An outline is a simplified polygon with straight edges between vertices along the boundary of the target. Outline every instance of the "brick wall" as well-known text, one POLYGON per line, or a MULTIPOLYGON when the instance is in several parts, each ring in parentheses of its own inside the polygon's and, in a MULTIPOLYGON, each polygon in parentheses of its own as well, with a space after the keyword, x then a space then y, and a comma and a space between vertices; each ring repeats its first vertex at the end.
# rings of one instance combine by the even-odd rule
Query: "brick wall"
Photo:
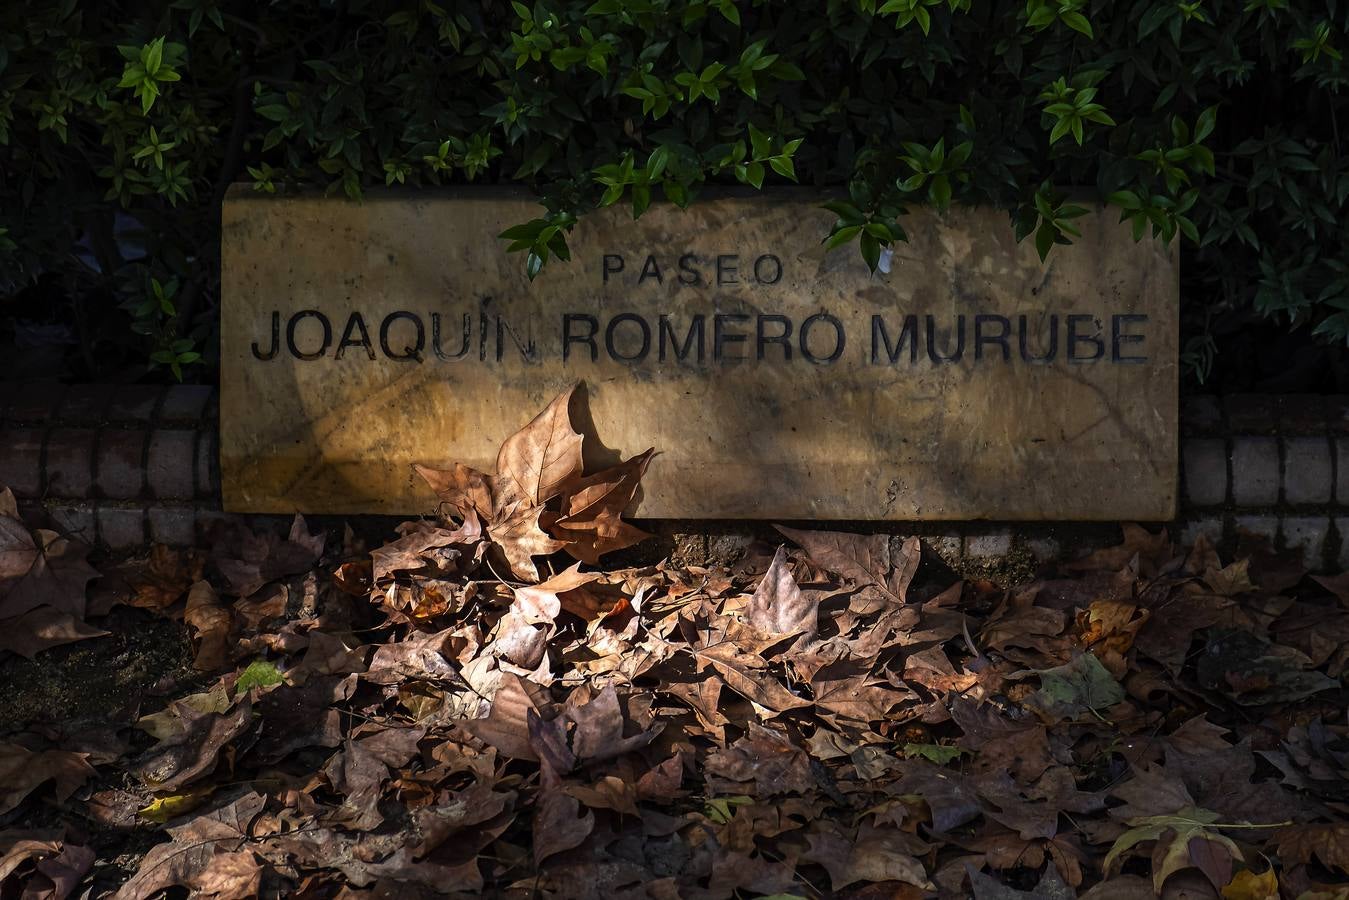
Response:
MULTIPOLYGON (((212 388, 199 386, 59 385, 47 383, 0 383, 0 485, 9 485, 27 508, 44 512, 52 526, 98 544, 122 550, 154 541, 180 545, 192 542, 209 523, 220 519, 215 398, 212 388)), ((1181 414, 1181 515, 1173 525, 1177 535, 1189 542, 1202 532, 1229 546, 1240 529, 1270 537, 1283 546, 1299 548, 1312 567, 1349 567, 1349 397, 1239 395, 1185 398, 1181 414)), ((894 533, 920 532, 948 560, 977 562, 1018 554, 1043 559, 1113 542, 1119 532, 1112 525, 1006 523, 849 524, 894 533)), ((769 536, 763 525, 680 522, 663 524, 658 530, 709 557, 725 556, 753 536, 769 536)))
POLYGON ((9 486, 25 507, 41 506, 55 528, 101 545, 124 549, 153 541, 181 545, 193 542, 201 523, 220 516, 216 434, 216 406, 213 388, 200 386, 80 385, 68 386, 46 382, 33 384, 0 383, 0 485, 9 486))
POLYGON ((1236 395, 1224 397, 1190 397, 1181 406, 1181 504, 1186 538, 1201 532, 1229 538, 1239 529, 1266 536, 1283 546, 1301 549, 1309 565, 1316 568, 1349 567, 1349 397, 1304 395, 1236 395))

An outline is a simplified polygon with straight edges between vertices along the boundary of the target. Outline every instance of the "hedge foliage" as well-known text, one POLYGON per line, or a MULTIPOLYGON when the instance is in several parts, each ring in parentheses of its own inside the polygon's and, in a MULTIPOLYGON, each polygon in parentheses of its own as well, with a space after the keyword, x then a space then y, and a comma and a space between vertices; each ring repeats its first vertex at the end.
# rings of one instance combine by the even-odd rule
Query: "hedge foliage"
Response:
POLYGON ((837 0, 593 0, 253 3, 207 0, 64 3, 9 3, 0 8, 0 295, 40 286, 69 305, 87 356, 121 340, 107 314, 119 302, 145 356, 174 370, 210 357, 218 280, 218 205, 232 180, 247 179, 263 192, 316 183, 355 198, 372 185, 523 182, 536 188, 547 213, 506 233, 531 274, 566 252, 566 234, 589 210, 610 203, 695 202, 704 185, 804 183, 840 188, 833 242, 854 241, 873 265, 883 246, 902 237, 902 213, 914 204, 993 203, 1045 252, 1074 236, 1068 186, 1110 199, 1144 236, 1182 239, 1189 364, 1201 374, 1211 351, 1204 322, 1247 309, 1343 342, 1349 335, 1349 176, 1340 136, 1349 7, 1336 0, 837 0))

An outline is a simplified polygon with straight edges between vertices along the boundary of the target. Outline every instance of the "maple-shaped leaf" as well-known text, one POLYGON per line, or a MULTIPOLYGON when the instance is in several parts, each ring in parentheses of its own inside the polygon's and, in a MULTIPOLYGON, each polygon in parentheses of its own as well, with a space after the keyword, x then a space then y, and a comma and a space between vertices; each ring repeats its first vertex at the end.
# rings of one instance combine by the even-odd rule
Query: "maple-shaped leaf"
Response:
POLYGON ((28 794, 47 781, 55 781, 57 800, 62 801, 68 797, 88 778, 96 773, 87 760, 88 754, 55 749, 36 752, 16 743, 0 742, 0 814, 8 813, 20 804, 28 794))
POLYGON ((709 664, 714 668, 728 687, 772 713, 813 706, 812 702, 794 694, 766 670, 767 664, 760 655, 743 653, 729 643, 720 643, 695 651, 695 658, 701 670, 709 664))
POLYGON ((447 469, 439 469, 415 463, 414 469, 437 495, 442 502, 460 512, 461 516, 469 510, 473 510, 485 521, 491 521, 495 514, 491 476, 456 462, 447 469))
POLYGON ((42 606, 52 607, 82 621, 86 613, 85 593, 88 582, 100 574, 86 562, 87 547, 49 530, 39 529, 31 532, 18 517, 7 512, 13 505, 12 493, 7 489, 0 493, 0 619, 16 617, 42 606))
POLYGON ((457 463, 444 470, 421 465, 413 466, 444 503, 466 517, 471 510, 482 520, 483 533, 499 548, 513 576, 538 582, 540 575, 533 558, 566 549, 577 559, 596 564, 601 554, 632 545, 649 535, 621 520, 621 511, 630 504, 652 451, 595 474, 583 477, 582 437, 572 426, 568 409, 576 384, 554 399, 541 413, 503 443, 496 460, 497 472, 491 476, 457 463))
POLYGON ((530 624, 551 624, 561 612, 565 611, 588 622, 602 620, 627 606, 627 599, 620 591, 599 583, 602 577, 597 573, 582 573, 579 562, 572 567, 538 584, 514 588, 516 600, 514 606, 524 621, 530 624))
POLYGON ((556 787, 548 786, 541 791, 536 806, 532 824, 533 842, 533 858, 536 866, 556 854, 576 848, 588 837, 595 827, 595 815, 588 810, 582 814, 579 801, 556 787))
POLYGON ((1197 864, 1192 854, 1211 854, 1218 851, 1213 848, 1200 846, 1206 843, 1222 849, 1234 859, 1240 860, 1244 858, 1240 849, 1232 840, 1210 828, 1219 818, 1217 813, 1196 807, 1189 807, 1172 814, 1135 818, 1127 821, 1132 827, 1117 839, 1102 864, 1107 875, 1116 872, 1124 854, 1139 844, 1148 841, 1158 841, 1153 853, 1153 888, 1160 896, 1164 881, 1173 873, 1197 864))
POLYGON ((880 829, 862 827, 855 836, 842 832, 835 823, 819 822, 807 837, 810 845, 803 858, 821 865, 828 872, 833 890, 837 892, 855 882, 878 883, 901 883, 930 890, 932 886, 922 865, 911 853, 912 847, 907 841, 908 835, 894 828, 880 829))
POLYGON ((260 793, 248 791, 227 804, 166 829, 173 840, 155 846, 142 858, 138 870, 114 895, 113 900, 144 900, 161 895, 165 888, 177 886, 191 887, 193 896, 228 898, 251 896, 238 892, 256 883, 261 871, 255 873, 244 858, 253 856, 243 848, 249 838, 250 823, 263 808, 267 799, 260 793))
POLYGON ((785 547, 779 546, 770 565, 745 610, 745 620, 753 627, 770 634, 781 635, 801 634, 812 640, 818 632, 818 598, 805 596, 793 577, 786 561, 785 547))
POLYGON ((540 758, 530 739, 529 714, 538 716, 548 711, 549 703, 547 690, 510 673, 502 673, 499 689, 493 697, 488 716, 467 721, 462 724, 467 731, 507 756, 519 759, 536 761, 540 758))
POLYGON ((546 509, 521 502, 502 518, 488 523, 487 530, 491 538, 500 548, 513 574, 535 581, 539 581, 540 575, 533 557, 551 555, 564 547, 564 543, 553 538, 541 526, 541 518, 546 509))
POLYGON ((1208 630, 1204 651, 1196 663, 1196 671, 1201 687, 1226 693, 1239 704, 1253 705, 1300 700, 1319 692, 1339 688, 1339 681, 1311 668, 1309 659, 1294 648, 1267 642, 1257 635, 1243 629, 1221 627, 1208 630))
POLYGON ((221 603, 218 594, 210 584, 203 580, 193 585, 189 592, 184 613, 184 623, 192 629, 197 642, 193 666, 199 671, 206 672, 220 671, 229 662, 230 652, 229 637, 233 624, 233 618, 228 607, 221 603))
POLYGON ((464 553, 459 548, 474 544, 482 538, 482 529, 476 508, 470 507, 460 511, 464 522, 456 529, 442 528, 425 521, 405 523, 399 530, 406 530, 402 538, 388 543, 371 552, 372 565, 371 580, 377 584, 400 572, 420 569, 430 564, 443 568, 449 566, 464 553))
POLYGON ((93 637, 105 636, 109 633, 50 606, 41 606, 15 618, 0 620, 0 651, 10 651, 31 659, 38 653, 49 648, 93 637))
POLYGON ((572 723, 571 750, 580 763, 591 763, 615 758, 649 743, 661 732, 663 725, 625 736, 625 720, 614 686, 608 685, 587 703, 568 705, 560 718, 572 723))
POLYGON ((897 553, 891 553, 890 536, 885 534, 866 535, 843 532, 803 531, 775 525, 775 529, 802 547, 816 563, 861 587, 872 586, 889 602, 903 604, 906 600, 907 590, 917 570, 921 557, 921 542, 916 538, 906 539, 897 553))
POLYGON ((204 776, 214 769, 227 744, 244 734, 253 724, 250 694, 244 694, 234 710, 222 714, 197 712, 187 707, 175 707, 186 728, 182 733, 169 737, 147 751, 137 763, 136 772, 145 783, 156 791, 174 791, 204 776))
POLYGON ((1274 836, 1274 842, 1278 849, 1279 856, 1287 862, 1309 863, 1314 856, 1328 867, 1337 869, 1349 875, 1349 824, 1341 822, 1326 824, 1296 824, 1281 828, 1274 836))
POLYGON ((308 571, 323 553, 326 537, 325 533, 310 534, 303 517, 298 514, 294 517, 288 536, 283 539, 269 531, 257 536, 241 526, 226 534, 213 550, 213 562, 228 585, 227 593, 240 597, 249 597, 271 581, 308 571))
POLYGON ((583 436, 570 425, 569 404, 578 385, 574 384, 556 398, 532 420, 503 443, 498 453, 496 464, 497 493, 512 493, 534 506, 541 506, 558 494, 563 483, 580 475, 583 470, 582 453, 583 436))
POLYGON ((816 779, 812 772, 808 755, 780 732, 750 722, 746 733, 729 747, 713 751, 707 758, 705 765, 710 784, 726 791, 745 791, 761 798, 790 793, 805 794, 817 785, 816 779))
POLYGON ((603 554, 631 546, 647 538, 649 534, 622 520, 621 514, 632 502, 641 479, 654 453, 654 447, 644 452, 607 469, 573 481, 563 486, 564 497, 562 513, 552 525, 552 532, 563 544, 563 549, 574 557, 590 564, 597 564, 603 554))
POLYGON ((1085 712, 1097 713, 1124 700, 1125 692, 1110 673, 1090 651, 1078 655, 1067 664, 1040 672, 1041 688, 1030 698, 1034 705, 1045 712, 1053 721, 1072 719, 1085 712))

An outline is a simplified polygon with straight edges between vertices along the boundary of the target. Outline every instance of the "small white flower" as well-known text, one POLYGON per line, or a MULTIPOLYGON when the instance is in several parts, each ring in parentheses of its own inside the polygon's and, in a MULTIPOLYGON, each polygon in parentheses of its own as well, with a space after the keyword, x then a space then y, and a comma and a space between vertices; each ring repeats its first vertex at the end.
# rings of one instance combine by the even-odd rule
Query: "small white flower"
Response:
POLYGON ((889 274, 891 271, 891 266, 893 254, 892 248, 888 247, 884 247, 881 251, 878 261, 877 269, 884 274, 889 274))

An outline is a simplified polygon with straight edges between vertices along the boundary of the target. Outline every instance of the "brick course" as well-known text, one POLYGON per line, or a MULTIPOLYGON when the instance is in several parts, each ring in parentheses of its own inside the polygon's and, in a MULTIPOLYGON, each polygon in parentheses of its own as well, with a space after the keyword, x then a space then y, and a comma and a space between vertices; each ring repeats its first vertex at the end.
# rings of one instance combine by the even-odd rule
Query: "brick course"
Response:
MULTIPOLYGON (((51 527, 111 546, 128 549, 149 540, 177 544, 190 543, 220 517, 215 392, 207 386, 149 386, 65 385, 40 383, 0 383, 0 485, 10 486, 27 508, 45 509, 51 527)), ((1171 533, 1189 542, 1201 533, 1230 548, 1239 527, 1278 541, 1281 546, 1299 549, 1310 565, 1339 560, 1349 566, 1349 396, 1295 397, 1244 395, 1223 398, 1192 396, 1183 399, 1181 419, 1181 515, 1171 533)), ((1012 553, 1043 561, 1113 542, 1119 535, 1114 527, 1077 524, 969 522, 914 529, 945 559, 990 560, 1012 553)), ((752 526, 702 536, 700 547, 721 552, 743 547, 752 526)))

